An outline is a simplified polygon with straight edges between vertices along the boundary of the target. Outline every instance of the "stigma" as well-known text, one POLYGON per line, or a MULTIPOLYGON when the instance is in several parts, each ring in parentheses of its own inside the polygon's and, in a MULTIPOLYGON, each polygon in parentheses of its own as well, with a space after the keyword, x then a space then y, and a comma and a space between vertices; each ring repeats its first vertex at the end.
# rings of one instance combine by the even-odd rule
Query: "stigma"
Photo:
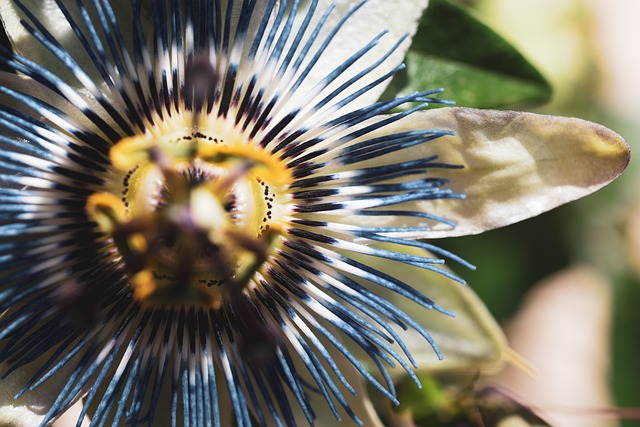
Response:
POLYGON ((254 142, 225 118, 198 113, 188 113, 151 127, 144 134, 126 137, 113 146, 110 152, 113 173, 119 176, 106 191, 94 193, 88 199, 86 206, 87 214, 112 243, 112 248, 121 262, 133 289, 134 298, 145 305, 202 306, 219 308, 225 298, 234 298, 248 286, 257 286, 254 278, 269 257, 280 245, 282 232, 291 204, 288 190, 293 178, 287 165, 278 157, 254 142))

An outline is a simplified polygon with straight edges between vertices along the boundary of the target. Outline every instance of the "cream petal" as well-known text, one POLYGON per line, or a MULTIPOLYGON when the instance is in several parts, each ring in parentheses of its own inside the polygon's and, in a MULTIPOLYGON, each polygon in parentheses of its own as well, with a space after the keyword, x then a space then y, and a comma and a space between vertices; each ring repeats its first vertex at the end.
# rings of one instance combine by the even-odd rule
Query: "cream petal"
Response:
MULTIPOLYGON (((12 0, 0 1, 0 17, 13 48, 18 53, 43 66, 70 84, 75 86, 79 85, 72 72, 64 65, 41 43, 36 40, 19 21, 24 20, 30 24, 32 22, 12 0)), ((22 0, 21 2, 34 16, 56 39, 73 58, 82 69, 96 82, 100 83, 101 79, 90 58, 63 13, 54 0, 22 0)), ((130 1, 117 0, 109 2, 118 15, 117 19, 128 47, 132 45, 133 36, 128 29, 133 28, 133 19, 131 10, 130 1)), ((75 5, 65 4, 74 21, 84 30, 84 20, 75 5)), ((92 8, 87 8, 90 14, 94 13, 92 8)), ((98 22, 98 18, 94 16, 93 21, 98 22)), ((144 12, 141 18, 146 21, 144 12)))
MULTIPOLYGON (((514 223, 540 214, 563 204, 585 196, 606 185, 622 173, 629 161, 629 147, 621 136, 603 126, 579 119, 509 111, 482 110, 463 108, 442 108, 413 114, 380 131, 386 134, 421 129, 440 129, 456 131, 456 136, 446 136, 410 149, 396 152, 374 161, 381 163, 394 163, 438 154, 440 161, 450 164, 463 165, 464 169, 433 169, 433 176, 449 179, 447 186, 457 193, 466 194, 466 199, 445 199, 414 202, 402 205, 403 209, 426 212, 442 217, 457 223, 455 228, 442 224, 435 225, 432 230, 420 237, 432 238, 474 234, 514 223)), ((383 225, 396 226, 410 226, 410 219, 396 218, 383 225)))
MULTIPOLYGON (((45 103, 59 109, 69 109, 69 102, 51 90, 42 85, 38 82, 29 77, 6 72, 0 72, 0 86, 8 88, 16 92, 33 96, 45 103)), ((12 108, 22 112, 30 112, 32 116, 38 119, 42 118, 40 114, 35 113, 27 107, 21 102, 10 96, 4 94, 0 94, 0 104, 4 106, 12 108)))
MULTIPOLYGON (((15 397, 32 378, 41 366, 38 362, 23 366, 12 372, 7 376, 0 379, 0 426, 23 427, 32 427, 40 424, 59 395, 71 373, 73 369, 68 365, 61 368, 52 376, 34 390, 28 390, 16 400, 15 397)), ((0 373, 5 374, 11 367, 4 363, 0 363, 0 373)), ((52 355, 52 351, 41 356, 38 361, 46 361, 52 355)), ((0 321, 6 313, 0 314, 0 321)), ((5 349, 0 345, 0 352, 5 349)), ((78 410, 74 405, 74 410, 78 410)))
MULTIPOLYGON (((402 63, 406 52, 410 45, 410 39, 416 32, 418 21, 427 7, 429 0, 404 0, 400 3, 387 0, 370 0, 354 13, 333 39, 328 48, 311 71, 307 79, 300 89, 301 94, 312 89, 314 85, 328 75, 333 69, 371 41, 376 36, 383 31, 389 31, 379 41, 378 45, 343 73, 339 77, 330 87, 337 87, 378 60, 398 42, 405 34, 409 35, 385 62, 356 84, 362 87, 387 73, 402 63)), ((330 0, 320 0, 312 24, 318 21, 323 13, 332 3, 336 3, 335 7, 320 33, 319 40, 323 39, 349 10, 362 1, 360 0, 345 0, 337 2, 330 0)), ((378 100, 388 83, 380 84, 350 104, 354 109, 368 105, 378 100)), ((304 18, 304 11, 298 12, 297 25, 298 27, 304 18)), ((313 47, 319 47, 320 43, 316 42, 313 47)))
MULTIPOLYGON (((94 123, 78 109, 78 105, 73 104, 58 94, 29 77, 4 72, 0 72, 0 86, 6 87, 20 93, 30 95, 47 104, 63 112, 65 116, 61 116, 58 124, 66 122, 65 126, 69 126, 79 130, 101 133, 94 123)), ((114 129, 118 129, 117 125, 114 120, 110 117, 93 97, 83 89, 78 89, 74 91, 93 112, 97 112, 104 121, 114 129)), ((27 114, 39 120, 47 122, 42 113, 33 111, 22 103, 7 95, 0 94, 0 105, 7 106, 27 114)))
MULTIPOLYGON (((0 394, 0 425, 16 427, 30 427, 39 425, 46 413, 48 408, 56 398, 52 395, 47 397, 46 393, 30 394, 25 395, 22 399, 14 400, 13 397, 24 385, 29 376, 21 371, 19 371, 1 381, 0 394)), ((5 368, 1 364, 0 369, 5 368)))
POLYGON ((430 373, 460 371, 465 372, 492 369, 502 362, 511 360, 511 353, 505 337, 496 321, 471 287, 457 283, 438 274, 422 270, 411 277, 407 274, 402 279, 421 290, 441 306, 455 314, 455 316, 448 316, 435 311, 427 311, 410 302, 396 296, 391 298, 394 303, 410 315, 431 334, 443 356, 442 360, 438 359, 433 351, 416 332, 398 330, 401 337, 407 344, 418 365, 418 370, 430 373))
MULTIPOLYGON (((44 46, 29 33, 20 22, 21 18, 31 22, 13 1, 0 2, 0 17, 15 51, 42 65, 71 85, 76 86, 81 86, 71 72, 44 46)), ((106 89, 106 85, 102 81, 85 49, 76 36, 70 24, 54 0, 24 0, 24 4, 76 61, 83 71, 89 75, 97 85, 106 89)), ((133 35, 131 31, 133 27, 133 15, 130 1, 110 1, 111 5, 117 16, 118 22, 130 56, 133 61, 133 35)), ((269 2, 257 2, 254 10, 248 33, 255 34, 269 2)), ((150 8, 142 7, 140 15, 142 26, 149 39, 153 32, 151 23, 150 8)), ((77 8, 72 5, 66 5, 72 18, 88 38, 83 18, 77 8)), ((232 2, 231 27, 236 27, 245 2, 232 2)), ((92 17, 92 21, 96 27, 100 31, 99 19, 91 6, 87 6, 87 10, 92 17)), ((244 53, 245 57, 251 46, 249 42, 244 53)), ((109 91, 104 89, 104 95, 109 97, 109 91)), ((115 75, 116 71, 111 70, 111 74, 115 75)))
MULTIPOLYGON (((58 397, 61 390, 71 372, 70 368, 63 368, 35 390, 26 392, 19 399, 13 399, 17 394, 31 378, 40 366, 36 364, 27 366, 13 372, 7 377, 0 380, 0 426, 23 427, 31 427, 39 425, 46 415, 49 409, 58 397)), ((0 363, 0 372, 6 372, 7 366, 0 363)))
MULTIPOLYGON (((383 31, 389 32, 379 40, 378 44, 352 67, 341 74, 331 87, 336 87, 377 61, 405 35, 413 36, 417 28, 417 23, 427 6, 428 0, 404 0, 400 8, 396 3, 383 0, 370 0, 363 5, 348 21, 336 35, 325 52, 314 66, 300 89, 304 93, 329 74, 332 70, 383 31)), ((19 20, 27 18, 12 0, 0 2, 0 17, 14 49, 39 64, 45 64, 49 70, 72 84, 77 84, 71 72, 25 29, 19 20)), ((54 0, 24 0, 24 4, 94 80, 99 81, 90 59, 54 0)), ((361 87, 387 73, 401 63, 410 44, 408 36, 384 63, 357 84, 361 87)), ((346 0, 337 3, 322 29, 312 49, 319 47, 324 38, 350 9, 362 1, 346 0)), ((133 20, 129 1, 116 1, 112 8, 117 12, 121 30, 125 29, 124 36, 130 47, 132 36, 129 30, 133 20)), ((353 108, 369 105, 377 100, 386 87, 387 81, 369 91, 351 104, 353 108)), ((257 30, 267 2, 258 2, 249 30, 250 35, 257 30)), ((310 28, 317 22, 333 2, 328 0, 320 0, 310 28)), ((293 31, 303 22, 308 3, 303 1, 293 31)), ((69 6, 69 10, 74 19, 84 28, 82 18, 75 7, 69 6)), ((235 2, 232 23, 237 22, 241 3, 235 2)), ((143 8, 142 18, 144 27, 150 21, 143 8)))
MULTIPOLYGON (((448 315, 436 310, 428 310, 393 292, 377 288, 372 290, 397 306, 424 328, 432 337, 442 355, 441 361, 431 346, 419 333, 412 329, 405 330, 394 326, 396 331, 407 346, 418 366, 418 370, 431 374, 442 372, 462 371, 467 372, 495 368, 500 362, 509 361, 518 364, 517 356, 510 350, 504 334, 494 318, 471 287, 456 282, 438 273, 386 259, 376 259, 374 264, 369 260, 373 267, 404 282, 423 293, 441 307, 454 315, 448 315)), ((433 256, 422 249, 386 244, 380 246, 386 249, 418 256, 433 256)), ((395 368, 393 375, 404 375, 402 368, 395 368)), ((351 256, 366 263, 365 256, 351 256)))
MULTIPOLYGON (((36 42, 28 31, 20 21, 26 18, 24 14, 14 1, 9 0, 0 2, 0 16, 6 33, 14 49, 21 54, 29 54, 33 59, 49 53, 42 45, 36 42)), ((69 26, 66 19, 56 4, 54 0, 26 0, 22 2, 35 16, 53 30, 53 34, 63 38, 72 34, 72 31, 69 26)))

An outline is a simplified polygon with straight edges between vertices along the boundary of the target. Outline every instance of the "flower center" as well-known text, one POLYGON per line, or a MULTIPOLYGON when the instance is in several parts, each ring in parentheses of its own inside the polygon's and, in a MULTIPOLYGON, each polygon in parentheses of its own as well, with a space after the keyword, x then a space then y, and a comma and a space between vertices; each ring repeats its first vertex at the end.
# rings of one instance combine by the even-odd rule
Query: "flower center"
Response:
POLYGON ((224 119, 193 116, 172 120, 150 129, 143 135, 124 138, 113 147, 110 154, 111 160, 121 178, 108 191, 91 194, 87 204, 87 212, 105 234, 111 237, 122 259, 137 301, 150 304, 183 304, 219 307, 224 297, 239 293, 247 286, 268 257, 278 245, 287 206, 287 189, 292 179, 290 171, 279 158, 247 138, 224 119))

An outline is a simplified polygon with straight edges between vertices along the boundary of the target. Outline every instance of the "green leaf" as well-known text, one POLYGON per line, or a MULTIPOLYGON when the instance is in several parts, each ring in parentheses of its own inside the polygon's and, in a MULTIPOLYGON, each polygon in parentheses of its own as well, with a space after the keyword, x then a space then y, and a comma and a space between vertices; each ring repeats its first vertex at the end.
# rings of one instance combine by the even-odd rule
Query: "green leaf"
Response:
POLYGON ((551 87, 542 75, 511 45, 487 26, 479 21, 465 9, 447 0, 431 0, 429 7, 422 19, 405 62, 407 67, 394 77, 384 97, 389 98, 431 88, 445 88, 444 98, 454 100, 458 106, 464 106, 482 108, 494 108, 546 102, 551 98, 551 87))

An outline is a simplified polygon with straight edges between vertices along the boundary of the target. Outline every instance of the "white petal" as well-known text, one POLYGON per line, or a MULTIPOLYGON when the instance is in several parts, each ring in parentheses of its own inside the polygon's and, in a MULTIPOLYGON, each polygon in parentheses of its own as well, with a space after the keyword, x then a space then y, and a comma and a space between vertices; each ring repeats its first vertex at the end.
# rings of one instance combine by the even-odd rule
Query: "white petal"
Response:
MULTIPOLYGON (((32 427, 40 424, 55 401, 59 397, 60 393, 73 370, 73 360, 77 360, 77 357, 59 370, 34 390, 28 390, 17 399, 14 398, 32 378, 41 367, 41 362, 48 360, 54 351, 53 350, 41 356, 33 363, 25 365, 14 371, 5 378, 0 378, 0 426, 15 427, 32 427)), ((4 375, 10 367, 7 363, 0 363, 0 374, 4 375)), ((83 390, 78 398, 79 400, 87 390, 83 390)), ((0 314, 0 321, 6 313, 0 314)), ((78 407, 74 406, 72 411, 76 411, 78 407)), ((5 350, 0 344, 0 351, 5 350)))
MULTIPOLYGON (((30 95, 47 104, 60 110, 67 115, 62 121, 76 129, 83 130, 89 130, 99 134, 101 133, 94 123, 81 113, 78 107, 43 85, 29 77, 4 72, 0 72, 0 85, 20 93, 30 95)), ((80 98, 82 102, 89 106, 91 110, 99 114, 104 121, 114 129, 118 128, 115 122, 104 110, 92 96, 83 89, 76 89, 75 92, 80 98)), ((46 123, 47 121, 41 113, 33 111, 22 103, 7 95, 0 94, 0 105, 10 107, 27 114, 46 123)))
MULTIPOLYGON (((404 0, 400 2, 385 0, 370 0, 351 16, 332 41, 328 49, 313 68, 309 76, 301 88, 301 93, 304 93, 325 77, 337 66, 367 44, 382 31, 388 30, 374 49, 369 52, 352 67, 345 71, 332 86, 336 87, 375 62, 395 45, 405 34, 409 35, 386 61, 358 83, 358 87, 362 87, 387 73, 403 62, 406 51, 410 45, 410 37, 414 35, 420 18, 427 7, 428 0, 404 0)), ((362 0, 344 0, 336 2, 336 8, 331 14, 318 39, 323 40, 345 14, 362 0)), ((388 81, 371 90, 351 104, 354 107, 362 107, 377 101, 387 85, 388 81)), ((317 22, 321 15, 335 1, 331 0, 320 0, 313 22, 317 22)), ((303 11, 299 12, 298 25, 304 18, 303 11)), ((314 47, 320 46, 317 42, 314 47)))
MULTIPOLYGON (((22 24, 19 20, 27 18, 13 0, 0 2, 0 15, 6 33, 14 49, 21 54, 27 53, 36 57, 42 56, 46 52, 39 51, 45 49, 40 44, 35 42, 32 36, 22 24)), ((53 0, 26 0, 22 3, 43 23, 52 29, 54 35, 64 37, 70 35, 71 31, 66 19, 53 0)))
MULTIPOLYGON (((456 282, 437 273, 386 259, 376 259, 374 267, 420 291, 445 310, 455 313, 453 317, 434 310, 428 310, 392 292, 376 288, 375 292, 383 296, 409 315, 431 335, 442 354, 443 359, 439 360, 431 346, 419 333, 412 329, 406 330, 395 328, 418 364, 418 370, 429 373, 459 371, 475 371, 492 368, 502 361, 511 360, 512 355, 502 330, 484 304, 470 287, 456 282)), ((430 256, 427 252, 417 248, 401 247, 394 245, 382 245, 387 249, 420 256, 430 256)), ((396 368, 393 374, 402 374, 402 368, 396 368)))
MULTIPOLYGON (((70 368, 64 368, 34 391, 28 391, 18 399, 14 399, 15 395, 21 390, 40 366, 32 364, 21 368, 0 381, 0 426, 23 427, 31 427, 39 425, 57 398, 66 380, 70 374, 70 368)), ((0 372, 4 372, 8 367, 0 363, 0 372)))
MULTIPOLYGON (((30 394, 18 400, 13 399, 14 395, 24 386, 24 383, 29 377, 20 370, 7 378, 2 380, 0 390, 0 425, 16 427, 31 427, 39 424, 48 410, 48 406, 52 404, 55 399, 53 396, 47 398, 46 393, 30 394)), ((0 365, 0 369, 7 368, 3 365, 0 365)))
MULTIPOLYGON (((424 236, 429 238, 473 234, 514 223, 540 214, 563 204, 585 196, 603 187, 622 173, 629 161, 629 147, 618 134, 600 125, 574 118, 547 116, 530 113, 459 108, 442 108, 414 114, 383 130, 384 133, 407 131, 417 129, 442 129, 456 131, 456 136, 448 136, 375 160, 380 163, 391 163, 439 154, 439 161, 451 164, 463 165, 465 169, 432 169, 432 176, 450 179, 448 187, 467 196, 465 200, 449 200, 423 201, 405 204, 403 208, 431 213, 456 222, 458 226, 453 229, 443 224, 424 236)), ((397 218, 393 226, 410 225, 397 218)))
MULTIPOLYGON (((12 0, 0 1, 0 17, 13 48, 18 53, 43 66, 72 85, 78 85, 77 81, 69 70, 42 44, 33 37, 19 21, 24 20, 33 26, 30 20, 12 0)), ((93 66, 90 58, 61 10, 56 4, 55 0, 22 0, 23 4, 35 17, 56 39, 90 77, 96 82, 100 82, 99 75, 93 66)), ((128 46, 131 46, 132 35, 130 30, 133 24, 130 2, 122 0, 110 1, 111 6, 118 15, 118 21, 128 46)), ((84 21, 76 6, 69 3, 65 4, 76 23, 83 29, 85 28, 84 21)), ((93 22, 97 24, 99 19, 94 15, 93 22)), ((88 8, 89 13, 94 13, 92 8, 88 8)))

